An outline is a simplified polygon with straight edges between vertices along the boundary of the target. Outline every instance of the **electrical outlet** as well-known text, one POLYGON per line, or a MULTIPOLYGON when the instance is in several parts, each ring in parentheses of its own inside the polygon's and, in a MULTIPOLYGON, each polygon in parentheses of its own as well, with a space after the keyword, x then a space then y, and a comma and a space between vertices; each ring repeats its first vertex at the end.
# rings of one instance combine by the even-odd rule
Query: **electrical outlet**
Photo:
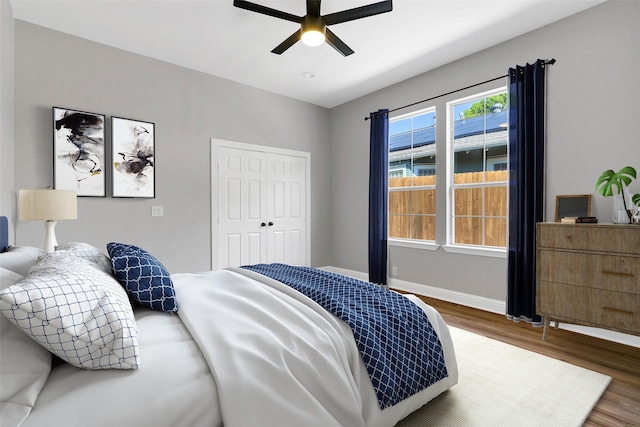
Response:
POLYGON ((392 266, 392 276, 397 276, 398 272, 397 266, 392 266))
POLYGON ((151 209, 151 216, 154 217, 159 217, 163 216, 163 206, 152 206, 151 209))

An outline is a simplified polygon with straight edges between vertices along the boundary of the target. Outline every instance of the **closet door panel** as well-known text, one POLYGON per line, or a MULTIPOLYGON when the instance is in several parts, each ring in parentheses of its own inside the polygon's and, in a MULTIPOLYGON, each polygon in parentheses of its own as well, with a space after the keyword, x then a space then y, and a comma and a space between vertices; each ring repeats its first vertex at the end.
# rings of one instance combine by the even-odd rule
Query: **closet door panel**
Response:
POLYGON ((265 192, 266 170, 266 154, 261 152, 234 149, 226 147, 218 147, 218 190, 217 194, 218 238, 213 247, 217 249, 218 268, 229 267, 265 262, 266 242, 266 227, 262 225, 266 214, 265 192))
POLYGON ((270 153, 267 160, 267 216, 273 225, 269 227, 267 238, 267 247, 268 257, 276 262, 297 265, 306 264, 306 215, 306 159, 302 157, 277 154, 270 153))

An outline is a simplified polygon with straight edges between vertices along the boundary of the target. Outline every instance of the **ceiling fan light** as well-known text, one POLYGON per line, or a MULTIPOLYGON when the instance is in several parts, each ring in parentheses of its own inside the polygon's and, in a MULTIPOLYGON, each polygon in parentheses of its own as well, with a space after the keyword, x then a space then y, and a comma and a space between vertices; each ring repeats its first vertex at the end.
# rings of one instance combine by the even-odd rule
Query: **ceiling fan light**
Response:
POLYGON ((318 29, 311 28, 303 32, 301 39, 304 44, 310 46, 318 46, 325 42, 325 36, 324 32, 323 32, 318 29))
POLYGON ((304 16, 301 26, 302 33, 300 38, 304 44, 310 46, 318 46, 325 42, 325 37, 326 25, 324 21, 321 17, 309 16, 304 16))

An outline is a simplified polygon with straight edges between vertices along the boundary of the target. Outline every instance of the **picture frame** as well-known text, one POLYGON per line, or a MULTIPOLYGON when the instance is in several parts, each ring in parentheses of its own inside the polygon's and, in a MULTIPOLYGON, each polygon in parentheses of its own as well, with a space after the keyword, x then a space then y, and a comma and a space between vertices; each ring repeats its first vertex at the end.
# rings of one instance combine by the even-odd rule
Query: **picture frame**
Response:
POLYGON ((135 198, 155 198, 155 123, 118 117, 111 117, 112 161, 112 197, 135 198))
POLYGON ((563 217, 587 217, 591 216, 591 210, 592 196, 589 194, 583 194, 581 195, 560 195, 556 196, 555 222, 561 222, 563 217))
POLYGON ((105 115, 52 106, 53 126, 53 180, 55 189, 76 191, 79 197, 106 197, 105 154, 105 115))

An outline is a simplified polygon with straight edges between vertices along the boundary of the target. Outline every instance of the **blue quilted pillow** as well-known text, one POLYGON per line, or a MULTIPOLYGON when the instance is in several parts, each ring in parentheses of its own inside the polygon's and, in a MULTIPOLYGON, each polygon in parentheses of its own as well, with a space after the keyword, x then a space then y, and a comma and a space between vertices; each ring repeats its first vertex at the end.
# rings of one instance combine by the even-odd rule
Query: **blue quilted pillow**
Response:
POLYGON ((176 312, 178 308, 173 283, 167 270, 156 258, 145 250, 136 246, 118 243, 108 243, 107 248, 111 261, 113 273, 132 299, 142 305, 158 311, 171 312, 176 312))

